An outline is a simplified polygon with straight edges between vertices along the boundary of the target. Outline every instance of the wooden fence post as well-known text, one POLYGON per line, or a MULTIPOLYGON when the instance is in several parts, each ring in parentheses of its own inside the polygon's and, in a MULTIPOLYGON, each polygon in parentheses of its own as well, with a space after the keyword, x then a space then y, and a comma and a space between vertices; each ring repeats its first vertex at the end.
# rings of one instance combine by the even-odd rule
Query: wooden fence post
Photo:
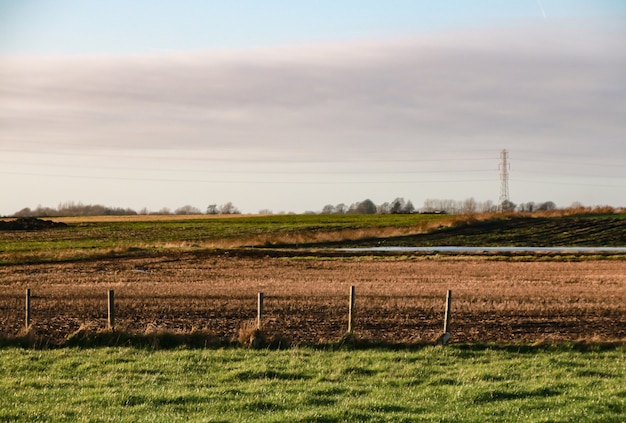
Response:
POLYGON ((261 329, 262 324, 263 312, 263 306, 264 296, 263 292, 259 292, 258 295, 257 317, 257 329, 261 329))
POLYGON ((113 332, 115 325, 115 319, 114 298, 114 290, 109 290, 108 293, 108 326, 113 332))
POLYGON ((448 290, 446 296, 445 316, 444 325, 444 333, 449 333, 449 326, 451 314, 451 299, 452 295, 451 290, 448 290))
POLYGON ((350 289, 349 309, 348 320, 348 333, 352 333, 353 331, 354 316, 355 294, 355 286, 351 286, 350 289))
POLYGON ((25 305, 25 324, 27 331, 31 324, 31 291, 29 287, 27 290, 26 288, 25 305))
POLYGON ((451 290, 447 290, 446 301, 445 312, 443 333, 437 340, 437 344, 442 345, 446 345, 449 341, 451 337, 449 330, 450 321, 451 313, 451 300, 452 294, 451 290))

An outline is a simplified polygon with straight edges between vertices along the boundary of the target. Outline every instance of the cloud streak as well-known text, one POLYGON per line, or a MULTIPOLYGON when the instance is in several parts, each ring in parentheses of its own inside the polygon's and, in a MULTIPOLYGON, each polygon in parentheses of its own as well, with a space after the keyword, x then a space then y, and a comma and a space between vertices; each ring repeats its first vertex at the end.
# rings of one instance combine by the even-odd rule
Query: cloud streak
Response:
MULTIPOLYGON (((166 155, 168 151, 187 152, 194 157, 229 158, 230 168, 249 167, 249 161, 311 162, 331 159, 338 162, 463 157, 479 154, 496 157, 502 147, 510 150, 513 158, 590 160, 612 164, 599 170, 603 176, 623 178, 618 158, 626 156, 626 73, 626 36, 623 25, 588 26, 542 25, 423 35, 401 39, 369 40, 316 45, 244 50, 204 51, 131 56, 19 57, 0 57, 0 149, 24 153, 106 151, 121 155, 143 152, 166 155)), ((574 167, 562 166, 556 170, 575 176, 581 172, 574 167)))
POLYGON ((536 143, 543 148, 548 137, 556 150, 573 142, 584 144, 591 137, 613 151, 624 132, 625 93, 626 43, 609 33, 588 30, 584 39, 579 28, 530 27, 504 30, 412 39, 231 52, 195 52, 159 56, 26 59, 4 59, 0 79, 0 110, 3 145, 44 138, 51 143, 69 141, 90 147, 206 149, 227 145, 234 149, 261 144, 268 148, 303 149, 310 143, 328 148, 389 145, 407 148, 434 140, 441 146, 462 146, 466 139, 482 138, 490 149, 507 141, 536 143))

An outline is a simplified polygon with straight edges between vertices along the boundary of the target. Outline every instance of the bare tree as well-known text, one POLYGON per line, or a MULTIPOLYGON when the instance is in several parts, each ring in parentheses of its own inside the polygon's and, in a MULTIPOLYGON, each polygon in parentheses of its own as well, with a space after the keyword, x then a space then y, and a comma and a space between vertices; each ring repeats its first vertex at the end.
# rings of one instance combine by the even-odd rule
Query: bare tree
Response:
POLYGON ((336 212, 336 207, 330 204, 328 204, 324 206, 321 212, 321 214, 335 214, 336 212))
POLYGON ((349 213, 360 214, 376 214, 376 205, 369 199, 363 200, 365 201, 355 203, 352 205, 350 207, 349 213))
POLYGON ((200 209, 192 206, 190 205, 186 205, 177 209, 176 209, 174 213, 178 215, 187 215, 200 214, 202 213, 200 209))
POLYGON ((475 214, 477 210, 477 204, 474 198, 472 197, 466 199, 463 203, 463 213, 468 214, 475 214))
POLYGON ((508 200, 504 201, 503 201, 501 205, 501 211, 504 212, 511 212, 515 210, 516 206, 516 204, 508 200))
POLYGON ((403 213, 408 214, 414 213, 415 212, 415 208, 413 204, 410 200, 408 200, 405 205, 403 209, 403 213))
POLYGON ((391 204, 390 209, 390 213, 395 214, 402 213, 404 208, 406 204, 404 198, 397 197, 391 204))
POLYGON ((385 202, 377 206, 377 213, 380 214, 388 214, 390 213, 391 205, 389 202, 385 202))
POLYGON ((548 202, 541 203, 537 206, 537 210, 540 211, 551 211, 556 209, 556 205, 555 203, 551 201, 546 201, 548 202))
POLYGON ((219 207, 219 213, 221 214, 240 214, 241 212, 234 206, 232 202, 228 202, 219 207))

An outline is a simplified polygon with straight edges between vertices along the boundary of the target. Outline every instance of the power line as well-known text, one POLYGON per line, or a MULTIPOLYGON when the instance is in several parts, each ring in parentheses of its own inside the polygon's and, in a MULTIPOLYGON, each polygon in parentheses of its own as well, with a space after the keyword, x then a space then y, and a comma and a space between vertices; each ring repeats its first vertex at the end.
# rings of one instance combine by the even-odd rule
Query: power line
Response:
POLYGON ((231 158, 201 157, 196 156, 192 157, 186 156, 159 156, 140 154, 141 155, 104 153, 100 152, 94 153, 48 151, 36 150, 37 151, 14 149, 1 149, 0 151, 7 153, 42 155, 50 156, 89 157, 97 159, 105 158, 122 159, 131 159, 181 161, 195 161, 207 163, 233 162, 252 163, 309 163, 311 164, 354 163, 437 163, 455 161, 485 161, 492 160, 492 157, 477 157, 441 158, 423 159, 405 158, 363 157, 349 157, 338 159, 300 159, 296 157, 275 158, 269 157, 248 158, 244 157, 231 158))
POLYGON ((626 167, 626 163, 624 164, 613 164, 604 162, 602 163, 591 163, 587 161, 574 162, 570 161, 563 161, 540 159, 518 159, 516 156, 516 162, 535 163, 542 163, 564 165, 568 165, 580 167, 580 166, 587 167, 591 166, 600 167, 615 167, 622 168, 626 167))
POLYGON ((535 180, 517 179, 513 179, 513 182, 532 183, 544 184, 555 185, 578 186, 600 187, 611 188, 626 188, 626 185, 613 185, 594 183, 578 183, 564 182, 544 180, 535 180))
MULTIPOLYGON (((300 164, 304 163, 315 164, 373 163, 431 163, 481 161, 491 161, 494 157, 455 157, 418 159, 414 158, 385 158, 349 157, 337 159, 302 159, 290 157, 280 158, 262 157, 256 158, 236 157, 216 158, 212 157, 166 156, 139 154, 124 154, 100 152, 87 152, 38 150, 16 149, 0 149, 4 153, 30 154, 34 155, 75 157, 100 159, 104 158, 141 160, 170 161, 191 161, 207 163, 287 163, 300 164)), ((567 161, 538 158, 528 159, 516 157, 516 162, 529 163, 542 163, 583 167, 609 167, 622 168, 626 167, 626 163, 594 163, 587 160, 575 161, 567 161)))
MULTIPOLYGON (((57 163, 35 163, 0 160, 0 163, 25 166, 52 167, 67 169, 83 169, 120 170, 135 171, 154 172, 201 173, 238 174, 242 173, 249 174, 320 174, 319 170, 314 171, 296 170, 254 170, 250 169, 240 170, 224 169, 226 170, 213 171, 205 169, 160 168, 155 168, 145 167, 141 168, 124 166, 100 166, 78 165, 75 164, 69 165, 57 163)), ((324 174, 415 174, 440 173, 490 173, 490 170, 478 169, 433 170, 418 169, 388 170, 381 170, 377 169, 374 173, 372 170, 328 170, 324 169, 324 174)))
POLYGON ((425 180, 387 181, 376 180, 356 181, 340 181, 336 180, 330 181, 295 181, 291 180, 277 181, 243 180, 235 180, 227 179, 221 180, 199 179, 182 179, 160 178, 138 178, 128 177, 106 176, 79 175, 17 172, 5 171, 0 171, 0 174, 6 174, 26 176, 48 177, 69 178, 74 179, 79 178, 84 179, 126 181, 161 182, 207 183, 224 184, 256 184, 279 185, 351 185, 366 184, 370 185, 375 184, 409 184, 432 183, 455 183, 488 182, 492 179, 472 179, 425 180))

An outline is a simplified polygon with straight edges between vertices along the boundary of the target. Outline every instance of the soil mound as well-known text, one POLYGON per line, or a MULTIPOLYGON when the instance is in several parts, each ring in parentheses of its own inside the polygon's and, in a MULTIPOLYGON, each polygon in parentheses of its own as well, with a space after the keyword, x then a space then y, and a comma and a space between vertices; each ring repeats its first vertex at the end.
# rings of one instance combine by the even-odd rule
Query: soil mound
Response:
POLYGON ((0 221, 0 230, 9 231, 17 231, 21 230, 26 231, 35 231, 48 229, 53 228, 66 227, 67 225, 61 222, 56 222, 45 220, 40 219, 32 217, 25 217, 7 221, 0 221))

